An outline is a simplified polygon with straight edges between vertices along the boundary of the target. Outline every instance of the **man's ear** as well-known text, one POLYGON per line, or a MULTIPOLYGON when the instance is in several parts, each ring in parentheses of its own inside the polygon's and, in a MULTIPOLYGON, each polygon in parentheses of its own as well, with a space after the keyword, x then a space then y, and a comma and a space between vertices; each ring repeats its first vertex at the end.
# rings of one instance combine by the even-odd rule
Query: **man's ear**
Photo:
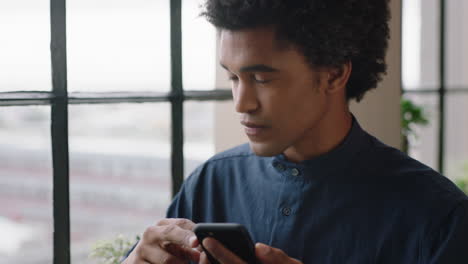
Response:
POLYGON ((327 89, 327 93, 334 93, 345 89, 350 76, 352 71, 352 64, 350 60, 339 67, 329 68, 328 73, 327 79, 328 83, 327 89))

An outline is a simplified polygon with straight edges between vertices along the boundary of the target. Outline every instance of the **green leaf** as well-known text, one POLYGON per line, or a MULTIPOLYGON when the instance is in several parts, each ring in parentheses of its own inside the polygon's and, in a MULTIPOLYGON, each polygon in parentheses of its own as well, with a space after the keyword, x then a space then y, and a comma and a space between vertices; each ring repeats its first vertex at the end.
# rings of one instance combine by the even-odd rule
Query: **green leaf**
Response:
POLYGON ((412 128, 416 125, 425 126, 429 123, 427 115, 424 110, 423 106, 416 105, 412 100, 401 98, 401 130, 402 136, 407 136, 411 135, 416 136, 412 128))

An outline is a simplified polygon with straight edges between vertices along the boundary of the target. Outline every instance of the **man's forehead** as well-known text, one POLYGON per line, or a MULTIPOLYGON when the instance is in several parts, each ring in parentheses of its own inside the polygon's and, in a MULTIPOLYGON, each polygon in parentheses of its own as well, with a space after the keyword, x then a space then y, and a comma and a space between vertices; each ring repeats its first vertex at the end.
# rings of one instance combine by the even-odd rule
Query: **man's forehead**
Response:
POLYGON ((222 30, 220 37, 220 45, 222 49, 228 50, 249 49, 260 48, 262 45, 265 49, 269 49, 273 42, 273 34, 267 31, 258 29, 248 29, 246 30, 238 30, 234 31, 230 30, 222 30))
POLYGON ((273 30, 261 28, 255 28, 257 29, 235 30, 237 31, 225 30, 220 31, 220 64, 229 67, 230 65, 242 67, 248 64, 263 64, 268 65, 276 57, 281 56, 282 50, 278 46, 275 39, 275 35, 273 30))
POLYGON ((279 45, 280 43, 277 37, 276 31, 271 27, 256 27, 254 28, 243 29, 235 30, 221 29, 219 33, 221 42, 237 45, 241 45, 248 46, 256 44, 260 42, 266 47, 277 48, 285 46, 282 40, 283 45, 279 45))

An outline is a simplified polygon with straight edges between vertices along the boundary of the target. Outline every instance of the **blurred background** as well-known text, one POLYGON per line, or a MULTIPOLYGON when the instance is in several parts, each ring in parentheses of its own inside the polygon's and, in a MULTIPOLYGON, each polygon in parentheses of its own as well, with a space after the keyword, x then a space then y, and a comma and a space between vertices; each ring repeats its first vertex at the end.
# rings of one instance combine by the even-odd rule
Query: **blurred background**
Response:
MULTIPOLYGON (((164 215, 171 198, 170 143, 170 116, 171 108, 169 103, 152 103, 136 104, 125 103, 121 104, 69 105, 71 255, 72 263, 98 263, 88 257, 92 247, 98 240, 115 238, 119 233, 132 238, 164 215)), ((468 1, 446 0, 445 35, 446 99, 446 112, 442 117, 439 110, 440 64, 440 0, 402 0, 401 11, 401 75, 402 97, 410 100, 423 111, 428 120, 426 125, 412 126, 414 133, 408 136, 410 155, 438 170, 440 118, 444 119, 444 174, 454 180, 468 175, 468 65, 468 18, 464 15, 468 10, 468 1)), ((67 0, 68 91, 73 92, 88 92, 153 91, 168 92, 170 88, 170 38, 169 1, 155 0, 67 0)), ((0 263, 31 264, 52 263, 53 249, 51 115, 50 106, 0 106, 0 263)), ((50 4, 48 0, 0 0, 0 92, 23 91, 51 91, 50 4)), ((183 55, 183 84, 185 90, 212 90, 225 76, 216 70, 216 32, 204 19, 198 17, 200 0, 184 0, 182 5, 183 55)), ((230 103, 184 102, 185 176, 220 149, 215 141, 215 131, 220 123, 218 106, 230 103)))
MULTIPOLYGON (((119 233, 132 238, 164 215, 171 198, 170 147, 170 103, 145 103, 136 104, 69 105, 71 249, 72 263, 94 263, 88 257, 93 243, 101 239, 112 239, 119 233)), ((69 92, 170 91, 170 40, 169 1, 151 0, 67 0, 68 88, 69 92)), ((53 220, 52 215, 52 163, 50 106, 0 106, 0 263, 52 263, 53 220)), ((0 91, 51 91, 50 28, 50 2, 46 0, 1 0, 0 5, 0 91)), ((204 19, 198 18, 198 1, 186 0, 183 4, 183 87, 188 90, 209 90, 214 88, 216 32, 204 19)), ((186 102, 184 106, 185 146, 185 175, 189 174, 196 166, 214 154, 213 123, 213 102, 186 102)))
POLYGON ((429 121, 427 125, 415 127, 416 136, 410 137, 410 144, 409 153, 417 159, 434 168, 439 170, 439 136, 438 132, 441 119, 445 122, 444 135, 443 173, 450 178, 454 179, 468 175, 468 34, 468 1, 445 0, 445 10, 444 25, 442 26, 440 12, 441 0, 402 0, 402 85, 405 92, 402 97, 411 100, 423 109, 429 121), (441 68, 443 62, 445 67, 444 83, 445 87, 445 114, 441 116, 439 106, 440 93, 437 91, 441 84, 441 68), (444 53, 441 57, 441 25, 445 36, 444 53))

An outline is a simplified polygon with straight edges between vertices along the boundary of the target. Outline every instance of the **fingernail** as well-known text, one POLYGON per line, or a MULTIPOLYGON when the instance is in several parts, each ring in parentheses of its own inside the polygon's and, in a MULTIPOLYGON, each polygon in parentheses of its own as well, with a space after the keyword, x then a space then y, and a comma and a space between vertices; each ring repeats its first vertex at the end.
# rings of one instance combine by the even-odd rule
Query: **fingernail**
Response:
POLYGON ((211 239, 209 238, 205 238, 202 242, 202 243, 205 248, 205 249, 209 250, 213 247, 211 247, 212 245, 209 240, 211 239))
POLYGON ((193 248, 195 246, 197 238, 195 237, 197 236, 193 236, 189 238, 189 243, 193 248))
POLYGON ((192 249, 198 252, 203 252, 203 248, 199 245, 200 246, 197 246, 193 248, 192 249))
POLYGON ((257 243, 257 245, 256 245, 258 250, 261 255, 265 255, 269 254, 270 250, 271 251, 270 247, 266 245, 261 243, 257 243))

